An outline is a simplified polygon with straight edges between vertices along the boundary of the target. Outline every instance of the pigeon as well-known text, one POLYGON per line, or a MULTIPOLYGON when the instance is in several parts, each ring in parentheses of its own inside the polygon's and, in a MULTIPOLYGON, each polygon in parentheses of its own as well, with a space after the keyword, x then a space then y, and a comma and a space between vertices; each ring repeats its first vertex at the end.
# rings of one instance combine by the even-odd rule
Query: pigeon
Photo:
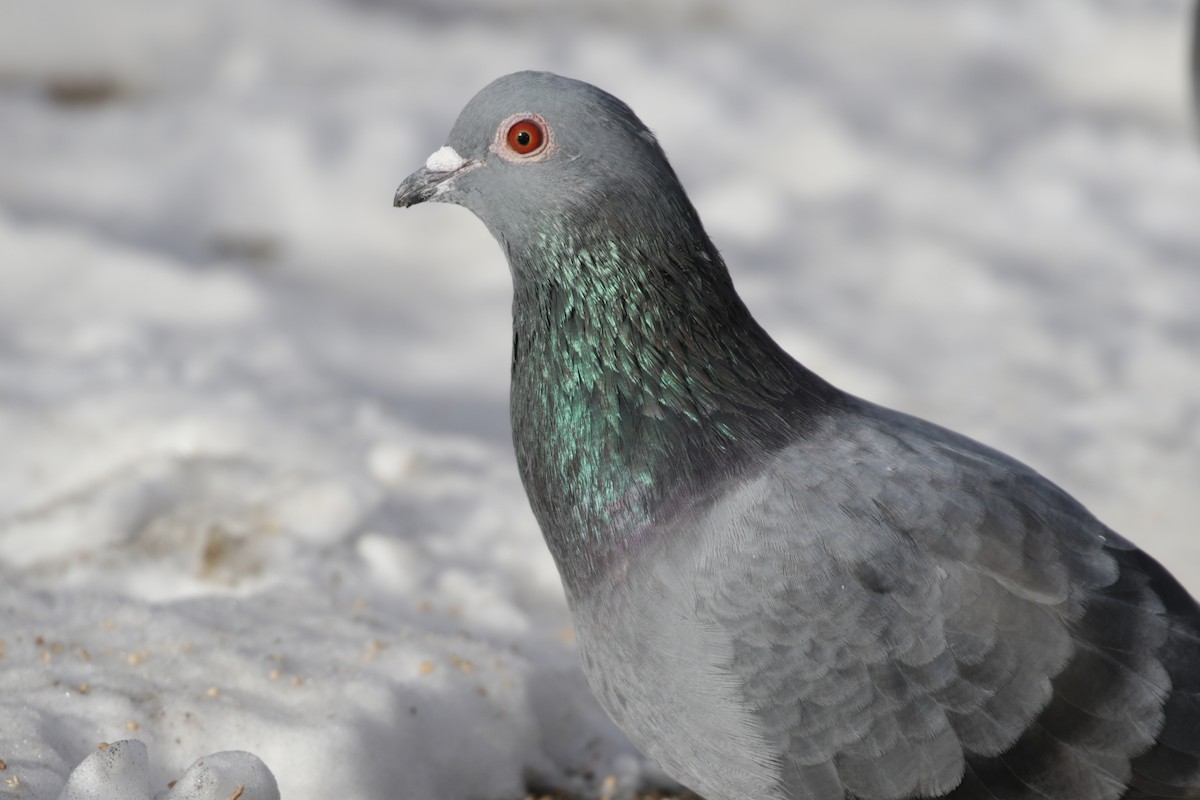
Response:
POLYGON ((868 402, 831 385, 788 355, 751 316, 655 136, 624 102, 590 84, 544 72, 519 72, 495 80, 466 104, 443 146, 399 186, 395 207, 430 201, 463 205, 484 222, 507 256, 514 288, 510 410, 514 448, 524 488, 563 582, 589 687, 629 739, 677 781, 712 800, 909 800, 1099 800, 1200 797, 1200 606, 1164 567, 1099 521, 1062 489, 1015 459, 945 428, 868 402))

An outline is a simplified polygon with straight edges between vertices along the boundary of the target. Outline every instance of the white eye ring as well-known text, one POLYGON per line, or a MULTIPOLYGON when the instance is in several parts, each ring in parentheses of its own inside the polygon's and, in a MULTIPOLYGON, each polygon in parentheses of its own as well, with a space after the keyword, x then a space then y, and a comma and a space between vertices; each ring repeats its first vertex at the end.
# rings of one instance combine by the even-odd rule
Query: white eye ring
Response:
POLYGON ((498 127, 489 151, 512 163, 526 163, 544 160, 557 151, 553 129, 540 114, 526 112, 510 115, 498 127), (538 129, 542 137, 541 143, 527 153, 522 153, 516 150, 509 140, 509 135, 513 128, 523 122, 528 122, 538 129))

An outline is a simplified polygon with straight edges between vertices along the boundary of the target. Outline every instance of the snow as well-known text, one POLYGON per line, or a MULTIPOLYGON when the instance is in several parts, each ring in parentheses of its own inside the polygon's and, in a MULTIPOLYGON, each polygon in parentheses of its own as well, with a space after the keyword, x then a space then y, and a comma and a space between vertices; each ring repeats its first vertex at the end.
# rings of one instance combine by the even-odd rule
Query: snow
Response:
POLYGON ((56 0, 8 8, 0 37, 0 442, 0 799, 91 797, 270 797, 307 798, 519 798, 542 789, 613 798, 664 781, 604 718, 581 678, 561 589, 516 478, 506 427, 509 278, 500 250, 467 211, 442 205, 393 210, 394 189, 445 136, 462 105, 492 78, 519 68, 549 69, 595 82, 632 104, 665 147, 758 317, 800 359, 844 388, 962 430, 1023 458, 1200 589, 1200 375, 1199 162, 1190 126, 1184 65, 1188 7, 1182 0, 939 0, 730 4, 622 1, 587 7, 536 0, 385 3, 325 0, 182 3, 56 0))

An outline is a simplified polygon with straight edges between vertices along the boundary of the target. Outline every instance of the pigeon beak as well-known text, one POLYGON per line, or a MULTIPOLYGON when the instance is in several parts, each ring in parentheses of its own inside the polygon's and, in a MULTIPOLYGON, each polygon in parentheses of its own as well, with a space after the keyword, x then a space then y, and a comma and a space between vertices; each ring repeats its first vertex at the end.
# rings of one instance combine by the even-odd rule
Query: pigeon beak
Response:
POLYGON ((452 147, 444 146, 430 156, 423 167, 417 170, 400 184, 394 198, 394 207, 405 208, 426 201, 436 200, 453 188, 453 180, 463 174, 483 165, 483 161, 463 159, 452 147))

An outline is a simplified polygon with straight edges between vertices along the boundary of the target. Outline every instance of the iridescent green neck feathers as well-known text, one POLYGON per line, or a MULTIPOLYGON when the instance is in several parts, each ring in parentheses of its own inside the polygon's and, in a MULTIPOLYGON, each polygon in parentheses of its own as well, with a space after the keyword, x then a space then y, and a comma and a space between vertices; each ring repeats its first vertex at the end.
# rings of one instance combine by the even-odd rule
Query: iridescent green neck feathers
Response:
POLYGON ((689 205, 668 216, 690 223, 654 231, 653 220, 619 213, 605 215, 603 228, 575 214, 548 220, 520 250, 509 248, 515 284, 511 412, 518 463, 531 503, 560 567, 588 571, 600 567, 612 553, 631 546, 656 519, 679 511, 684 497, 691 500, 787 443, 809 415, 831 400, 833 390, 786 355, 757 325, 733 289, 723 264, 689 205))

